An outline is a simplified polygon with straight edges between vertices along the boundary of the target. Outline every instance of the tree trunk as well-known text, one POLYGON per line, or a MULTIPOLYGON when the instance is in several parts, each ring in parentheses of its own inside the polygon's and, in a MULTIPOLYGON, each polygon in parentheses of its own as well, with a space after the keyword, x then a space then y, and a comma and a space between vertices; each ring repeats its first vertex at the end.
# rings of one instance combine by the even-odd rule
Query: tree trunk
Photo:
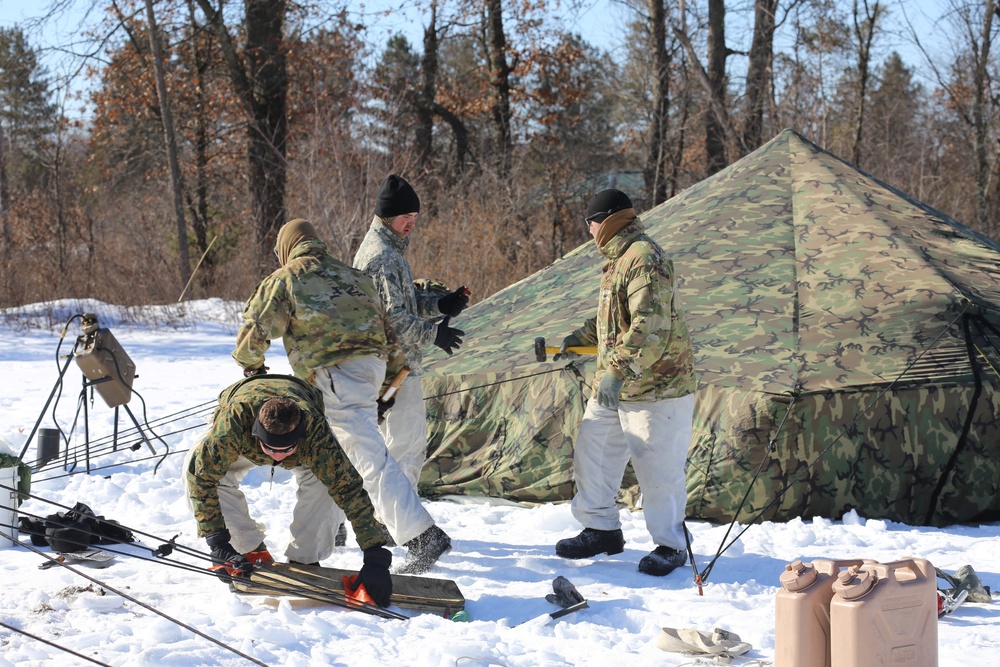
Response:
MULTIPOLYGON (((198 250, 203 256, 208 247, 208 189, 207 176, 208 154, 208 124, 204 83, 209 69, 210 57, 199 49, 199 34, 203 31, 203 27, 197 23, 193 6, 188 0, 190 23, 192 33, 191 40, 191 55, 196 75, 194 111, 195 115, 195 167, 194 202, 189 200, 188 204, 192 217, 192 226, 198 250)), ((204 256, 202 275, 211 275, 214 262, 212 257, 204 256)), ((202 284, 206 286, 211 282, 201 279, 202 284)))
POLYGON ((417 117, 415 136, 416 151, 419 164, 426 169, 433 154, 433 127, 438 67, 437 1, 431 1, 429 24, 424 28, 423 42, 424 50, 421 63, 422 67, 422 80, 415 106, 417 117))
POLYGON ((652 114, 647 134, 647 150, 645 172, 645 180, 649 207, 656 206, 667 199, 668 138, 670 102, 670 58, 666 46, 666 12, 663 0, 650 0, 649 5, 650 51, 652 55, 653 78, 652 85, 652 114))
POLYGON ((11 246, 11 234, 9 214, 10 208, 10 189, 6 166, 6 140, 3 126, 0 122, 0 229, 3 253, 0 259, 0 265, 5 267, 4 274, 9 280, 10 272, 7 264, 11 246))
POLYGON ((686 1, 680 0, 679 9, 681 25, 671 24, 672 31, 680 43, 687 57, 689 66, 698 80, 707 97, 711 111, 723 135, 723 144, 739 148, 743 136, 735 130, 730 117, 724 94, 725 86, 720 96, 718 89, 713 85, 711 77, 702 65, 695 50, 686 28, 686 1))
POLYGON ((877 0, 870 8, 867 0, 863 0, 864 10, 864 18, 859 20, 859 5, 858 0, 853 1, 853 16, 854 30, 857 41, 856 47, 857 51, 858 82, 857 97, 854 116, 854 137, 852 153, 852 161, 855 166, 862 167, 861 151, 865 118, 865 109, 870 73, 870 60, 871 46, 875 31, 875 24, 881 8, 880 4, 877 0))
MULTIPOLYGON (((707 74, 712 97, 723 101, 726 95, 725 84, 725 68, 728 52, 725 42, 725 7, 724 0, 708 0, 708 33, 707 74)), ((705 146, 707 162, 707 176, 716 173, 729 164, 723 126, 714 109, 711 105, 706 111, 704 119, 705 131, 705 146)))
POLYGON ((507 61, 505 32, 503 26, 503 11, 502 0, 486 0, 487 37, 490 66, 490 83, 493 89, 492 111, 497 155, 497 163, 502 174, 506 174, 510 166, 512 143, 511 132, 510 77, 513 69, 507 61))
POLYGON ((246 0, 244 53, 248 62, 244 64, 224 23, 222 13, 211 5, 209 0, 197 0, 220 42, 235 92, 242 102, 248 117, 248 181, 260 263, 258 273, 263 276, 272 263, 270 259, 278 228, 285 220, 285 205, 287 123, 286 104, 288 83, 285 46, 282 31, 286 7, 286 0, 246 0))
POLYGON ((773 39, 776 26, 775 14, 779 0, 754 0, 754 24, 752 42, 749 56, 746 83, 746 108, 742 150, 746 154, 759 147, 763 142, 763 121, 765 105, 768 95, 772 73, 773 49, 773 39))
POLYGON ((178 238, 178 273, 180 280, 180 292, 190 279, 190 265, 188 253, 187 235, 183 199, 183 186, 179 164, 171 110, 165 80, 163 61, 163 54, 159 38, 159 33, 151 0, 144 0, 149 30, 149 38, 152 54, 158 102, 161 110, 160 116, 162 124, 173 192, 174 211, 178 238))
POLYGON ((976 162, 976 207, 979 229, 986 231, 990 229, 989 204, 988 190, 990 169, 988 155, 989 134, 987 104, 991 102, 989 88, 990 84, 988 67, 990 58, 993 20, 997 9, 994 0, 985 0, 979 52, 973 54, 975 67, 974 78, 973 122, 974 126, 976 162))

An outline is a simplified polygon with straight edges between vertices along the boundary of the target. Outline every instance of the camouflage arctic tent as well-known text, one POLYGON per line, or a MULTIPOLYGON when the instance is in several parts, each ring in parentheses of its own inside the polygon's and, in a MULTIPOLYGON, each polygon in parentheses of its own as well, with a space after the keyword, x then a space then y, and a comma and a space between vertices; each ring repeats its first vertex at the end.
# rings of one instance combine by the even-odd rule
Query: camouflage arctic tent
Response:
MULTIPOLYGON (((823 516, 837 519, 847 510, 917 525, 962 522, 1000 517, 1000 246, 844 162, 787 130, 754 153, 641 216, 654 238, 673 256, 695 348, 699 384, 688 472, 688 517, 728 522, 745 496, 739 520, 823 516)), ((593 374, 593 360, 579 365, 534 361, 533 339, 543 335, 551 346, 595 312, 601 260, 590 242, 546 268, 469 309, 456 323, 468 333, 461 352, 450 358, 432 354, 423 382, 428 404, 430 452, 420 480, 421 493, 434 497, 456 494, 541 502, 572 498, 572 445, 593 374)))

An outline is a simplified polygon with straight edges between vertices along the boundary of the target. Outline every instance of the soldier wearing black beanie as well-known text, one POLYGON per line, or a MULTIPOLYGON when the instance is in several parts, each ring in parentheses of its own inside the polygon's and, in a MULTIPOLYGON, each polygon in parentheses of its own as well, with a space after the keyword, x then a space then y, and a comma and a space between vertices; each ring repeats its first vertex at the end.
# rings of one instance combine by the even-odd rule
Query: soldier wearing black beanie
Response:
POLYGON ((589 201, 587 209, 587 221, 601 222, 611 214, 626 209, 633 208, 633 204, 630 198, 622 191, 615 189, 607 189, 600 192, 589 201))
POLYGON ((410 213, 417 213, 420 209, 419 199, 412 186, 403 178, 395 174, 390 174, 381 183, 377 196, 374 214, 384 219, 410 213))

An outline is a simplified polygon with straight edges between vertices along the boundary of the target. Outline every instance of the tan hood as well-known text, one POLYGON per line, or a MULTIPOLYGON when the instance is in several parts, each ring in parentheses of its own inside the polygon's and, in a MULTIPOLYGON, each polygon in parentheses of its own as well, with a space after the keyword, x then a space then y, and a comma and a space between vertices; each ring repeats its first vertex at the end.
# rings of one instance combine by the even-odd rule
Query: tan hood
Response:
POLYGON ((275 248, 278 258, 279 264, 283 266, 287 262, 293 248, 302 241, 318 237, 313 225, 309 221, 302 219, 293 219, 282 226, 279 231, 277 236, 275 248))
POLYGON ((617 234, 636 218, 635 208, 628 208, 616 212, 607 217, 600 225, 597 233, 595 237, 595 242, 598 248, 601 248, 617 234))

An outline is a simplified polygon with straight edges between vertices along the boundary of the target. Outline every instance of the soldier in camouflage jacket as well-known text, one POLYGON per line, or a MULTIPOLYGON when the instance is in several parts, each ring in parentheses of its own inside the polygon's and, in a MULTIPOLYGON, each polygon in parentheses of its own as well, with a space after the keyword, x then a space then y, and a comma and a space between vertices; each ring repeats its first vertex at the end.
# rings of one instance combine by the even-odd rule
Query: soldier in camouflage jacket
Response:
POLYGON ((586 407, 574 450, 574 473, 577 490, 572 502, 573 515, 584 525, 583 533, 557 542, 556 553, 566 558, 588 558, 600 553, 620 553, 625 548, 615 499, 630 457, 638 479, 646 525, 657 547, 639 562, 639 571, 661 577, 687 561, 683 521, 686 507, 685 464, 691 433, 696 382, 693 367, 693 350, 677 291, 672 261, 645 232, 627 194, 613 188, 599 193, 588 204, 587 226, 606 262, 603 270, 597 315, 564 339, 558 359, 574 356, 567 347, 597 345, 598 363, 593 394, 586 407))
POLYGON ((360 473, 379 519, 397 543, 409 546, 405 570, 413 574, 426 569, 451 545, 446 535, 436 526, 401 468, 389 453, 377 426, 379 392, 387 373, 394 374, 403 366, 403 357, 378 292, 367 275, 331 257, 309 221, 298 219, 286 223, 278 232, 275 249, 281 266, 262 281, 244 308, 244 322, 238 332, 233 358, 250 374, 264 370, 264 354, 273 338, 282 337, 294 374, 316 386, 322 393, 326 416, 338 441, 360 473))
POLYGON ((291 561, 310 563, 324 559, 333 552, 337 505, 344 509, 351 522, 359 545, 364 549, 381 546, 384 542, 381 529, 360 476, 333 435, 324 415, 322 394, 318 389, 292 376, 257 375, 233 384, 221 393, 210 430, 203 440, 189 451, 183 467, 188 498, 197 523, 199 536, 206 537, 228 531, 233 548, 240 553, 253 552, 264 540, 263 526, 251 518, 245 496, 239 488, 239 481, 255 466, 277 466, 290 470, 300 485, 290 529, 291 537, 285 555, 291 561), (252 431, 262 404, 274 398, 290 399, 300 411, 301 436, 293 452, 283 457, 268 452, 252 431), (302 493, 307 487, 317 493, 302 493))
POLYGON ((427 451, 426 411, 419 377, 423 374, 422 361, 424 348, 434 343, 450 354, 460 346, 462 331, 450 326, 450 318, 459 315, 468 303, 468 293, 464 286, 450 293, 442 284, 422 281, 426 287, 415 284, 408 261, 404 257, 420 206, 419 199, 409 182, 392 173, 381 183, 376 202, 374 219, 354 258, 354 266, 371 276, 387 308, 389 320, 399 338, 410 373, 396 394, 394 407, 389 411, 381 427, 390 453, 400 465, 415 490, 427 451))

